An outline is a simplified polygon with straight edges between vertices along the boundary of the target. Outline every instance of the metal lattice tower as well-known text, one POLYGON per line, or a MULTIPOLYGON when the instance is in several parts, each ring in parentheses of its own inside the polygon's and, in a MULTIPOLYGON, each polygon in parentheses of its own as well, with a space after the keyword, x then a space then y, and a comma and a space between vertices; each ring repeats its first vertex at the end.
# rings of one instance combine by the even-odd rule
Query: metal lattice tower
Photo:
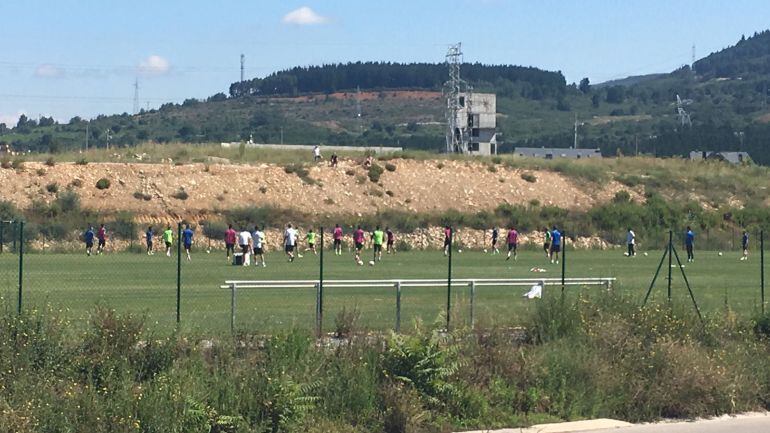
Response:
POLYGON ((133 114, 135 115, 139 113, 139 91, 138 78, 135 78, 134 88, 133 109, 133 114))
POLYGON ((687 126, 691 127, 692 125, 690 114, 686 111, 684 107, 693 103, 692 99, 681 99, 677 93, 676 97, 677 115, 680 121, 681 127, 687 126))
POLYGON ((444 86, 444 95, 446 99, 446 120, 447 124, 446 141, 446 149, 447 153, 468 153, 469 132, 467 124, 461 116, 468 108, 470 104, 470 97, 471 89, 467 82, 461 79, 460 74, 460 67, 462 63, 462 55, 461 42, 449 47, 446 56, 446 61, 449 71, 449 79, 444 86))

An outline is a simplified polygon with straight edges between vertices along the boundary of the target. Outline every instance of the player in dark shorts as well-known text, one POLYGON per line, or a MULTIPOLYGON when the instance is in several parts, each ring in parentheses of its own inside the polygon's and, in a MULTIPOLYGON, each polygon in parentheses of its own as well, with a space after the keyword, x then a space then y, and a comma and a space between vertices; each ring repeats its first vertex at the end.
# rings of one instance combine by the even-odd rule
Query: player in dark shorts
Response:
POLYGON ((546 226, 544 229, 543 227, 544 234, 544 238, 543 249, 545 253, 546 259, 550 258, 551 235, 551 233, 546 226))
POLYGON ((365 236, 363 231, 360 225, 359 225, 353 234, 353 238, 355 247, 355 252, 354 259, 357 264, 363 265, 363 261, 361 259, 361 255, 363 247, 365 236))
POLYGON ((229 263, 230 261, 231 254, 234 254, 234 247, 237 240, 237 232, 232 228, 232 224, 229 224, 227 229, 225 233, 226 255, 227 262, 229 263))
POLYGON ((507 234, 507 238, 508 252, 506 260, 509 260, 511 257, 512 252, 513 256, 515 262, 517 258, 518 233, 514 227, 511 227, 507 234))
POLYGON ((93 241, 95 236, 92 225, 91 227, 90 225, 89 227, 83 236, 86 247, 86 250, 87 256, 91 256, 92 252, 93 245, 93 241))
POLYGON ((191 245, 192 247, 194 233, 189 224, 186 224, 186 226, 182 233, 182 239, 184 248, 186 253, 186 257, 188 261, 191 261, 191 245))
POLYGON ((491 253, 494 254, 499 254, 499 249, 497 248, 497 244, 499 236, 499 232, 497 227, 493 227, 491 235, 491 253))
POLYGON ((394 234, 389 227, 386 227, 385 234, 386 232, 386 253, 389 254, 395 254, 396 252, 394 245, 394 234))
POLYGON ((742 243, 743 256, 739 259, 742 261, 748 260, 749 248, 749 235, 748 233, 745 229, 743 232, 741 244, 742 243))
POLYGON ((106 229, 103 223, 102 225, 101 223, 100 227, 97 232, 97 237, 98 243, 97 250, 97 254, 101 255, 104 251, 106 243, 106 236, 107 238, 106 229))
POLYGON ((153 240, 154 234, 152 226, 149 226, 148 229, 145 234, 147 247, 146 251, 148 255, 152 255, 154 254, 153 249, 153 240))
POLYGON ((553 226, 553 229, 551 233, 551 244, 550 253, 551 263, 559 264, 559 255, 561 252, 561 245, 562 235, 560 231, 558 230, 556 226, 553 226))

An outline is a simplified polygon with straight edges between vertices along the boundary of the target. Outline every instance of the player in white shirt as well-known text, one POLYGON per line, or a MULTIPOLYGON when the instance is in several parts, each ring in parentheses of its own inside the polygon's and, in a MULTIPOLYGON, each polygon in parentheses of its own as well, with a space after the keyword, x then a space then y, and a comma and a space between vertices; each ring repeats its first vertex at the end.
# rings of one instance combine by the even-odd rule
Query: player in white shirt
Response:
POLYGON ((249 266, 250 262, 250 252, 252 248, 252 236, 250 232, 244 228, 238 235, 238 242, 243 254, 243 266, 249 266))
POLYGON ((252 235, 253 243, 253 249, 255 264, 255 266, 259 266, 260 261, 262 266, 262 267, 266 267, 266 264, 264 256, 264 251, 265 233, 259 229, 259 227, 255 225, 254 231, 252 235))
POLYGON ((289 223, 284 233, 284 242, 285 252, 289 258, 289 262, 293 262, 295 257, 294 253, 296 246, 298 234, 298 231, 291 226, 293 225, 289 223))

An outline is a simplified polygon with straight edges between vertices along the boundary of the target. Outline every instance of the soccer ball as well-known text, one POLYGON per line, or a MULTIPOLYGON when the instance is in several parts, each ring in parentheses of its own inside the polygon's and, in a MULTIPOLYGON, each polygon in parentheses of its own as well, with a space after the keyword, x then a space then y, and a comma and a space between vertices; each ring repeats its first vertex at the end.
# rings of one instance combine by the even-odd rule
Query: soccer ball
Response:
POLYGON ((458 249, 458 253, 462 253, 462 249, 458 249))
POLYGON ((644 256, 648 256, 648 253, 646 252, 643 253, 644 256))
POLYGON ((487 249, 484 249, 483 252, 486 253, 488 252, 487 249))
POLYGON ((372 260, 373 261, 369 261, 368 263, 370 266, 374 266, 375 264, 376 263, 372 260))
POLYGON ((718 252, 718 256, 721 256, 719 257, 723 256, 723 254, 720 250, 720 252, 718 252))
POLYGON ((359 265, 363 266, 364 263, 362 263, 364 262, 359 260, 357 263, 359 265))
POLYGON ((303 258, 303 256, 302 255, 298 253, 297 256, 299 258, 303 258))

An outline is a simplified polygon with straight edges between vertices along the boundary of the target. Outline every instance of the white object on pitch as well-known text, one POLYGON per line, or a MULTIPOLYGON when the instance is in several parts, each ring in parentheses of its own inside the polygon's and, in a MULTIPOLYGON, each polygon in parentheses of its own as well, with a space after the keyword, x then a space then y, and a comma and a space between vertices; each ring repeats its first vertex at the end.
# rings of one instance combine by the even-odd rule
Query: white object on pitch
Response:
POLYGON ((458 253, 462 253, 462 249, 458 249, 458 253))
POLYGON ((484 249, 483 252, 486 253, 488 252, 487 249, 484 249))
POLYGON ((718 256, 723 256, 723 254, 720 250, 720 252, 718 252, 718 256))
POLYGON ((648 253, 646 252, 643 253, 644 256, 648 256, 648 253))
POLYGON ((369 261, 369 264, 370 266, 374 266, 375 264, 376 263, 372 260, 373 261, 369 261))

